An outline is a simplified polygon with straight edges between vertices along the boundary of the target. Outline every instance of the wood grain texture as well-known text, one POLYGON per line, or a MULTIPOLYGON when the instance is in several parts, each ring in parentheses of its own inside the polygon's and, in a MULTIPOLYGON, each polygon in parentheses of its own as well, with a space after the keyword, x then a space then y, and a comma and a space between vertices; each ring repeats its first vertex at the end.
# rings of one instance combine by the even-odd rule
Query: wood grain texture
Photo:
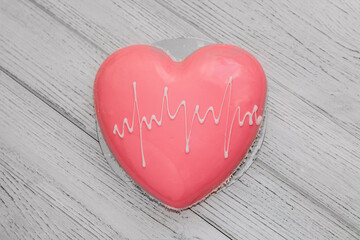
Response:
MULTIPOLYGON (((263 211, 258 218, 263 220, 266 226, 272 226, 275 231, 280 229, 281 235, 287 239, 314 239, 321 239, 320 226, 315 227, 314 223, 309 224, 307 219, 303 219, 305 211, 313 211, 319 215, 313 218, 319 223, 324 224, 328 236, 323 238, 342 238, 346 235, 332 235, 332 228, 328 226, 335 224, 356 240, 360 234, 359 227, 359 205, 360 201, 359 184, 359 156, 359 143, 351 134, 346 137, 346 132, 342 129, 292 95, 276 85, 270 86, 270 90, 273 94, 269 95, 268 125, 264 143, 256 162, 246 174, 261 184, 265 183, 259 177, 266 172, 270 186, 260 195, 245 201, 249 194, 247 191, 234 190, 232 196, 223 195, 224 200, 218 200, 222 203, 238 203, 227 207, 228 213, 224 214, 223 209, 219 207, 219 203, 215 204, 210 200, 200 206, 210 205, 209 212, 201 210, 201 214, 218 222, 232 233, 243 233, 242 225, 228 227, 228 219, 238 219, 243 214, 244 210, 252 210, 255 216, 263 211), (271 195, 283 204, 276 207, 277 201, 271 201, 271 195), (288 109, 288 105, 281 102, 285 98, 292 108, 288 109), (253 206, 246 205, 240 208, 243 201, 253 206), (280 188, 273 191, 271 186, 276 186, 280 188), (294 228, 293 222, 301 225, 294 228), (281 189, 289 193, 279 193, 281 189), (294 211, 291 206, 298 206, 294 211), (345 149, 341 156, 337 155, 345 149), (338 132, 329 128, 336 128, 338 132), (288 194, 294 194, 291 198, 288 194), (270 214, 272 207, 274 211, 270 214), (314 145, 314 141, 319 143, 314 145), (236 196, 236 201, 232 200, 236 196)), ((236 184, 223 191, 227 194, 235 189, 236 184)), ((241 183, 248 176, 245 176, 240 179, 241 183)), ((259 239, 265 238, 260 234, 259 239)))
POLYGON ((187 211, 180 214, 168 211, 157 203, 152 201, 131 183, 123 182, 112 172, 103 156, 98 143, 35 96, 1 72, 0 77, 0 87, 1 91, 0 102, 0 113, 2 117, 0 124, 0 155, 1 159, 0 166, 0 203, 0 225, 4 229, 1 233, 5 239, 149 239, 227 239, 224 235, 191 211, 187 211))
POLYGON ((85 4, 80 1, 1 1, 0 8, 0 68, 1 72, 0 135, 1 146, 0 161, 0 239, 124 239, 184 238, 217 239, 360 239, 360 171, 359 110, 359 49, 358 12, 360 5, 355 1, 342 4, 328 1, 297 3, 214 1, 171 1, 167 2, 137 1, 90 1, 85 4), (103 158, 96 139, 92 92, 93 79, 98 67, 108 54, 120 47, 136 43, 150 43, 161 39, 189 36, 236 44, 252 52, 264 66, 269 82, 269 107, 267 135, 258 159, 246 174, 236 183, 197 206, 180 214, 170 212, 150 200, 133 184, 116 178, 103 158))
POLYGON ((57 20, 62 16, 58 11, 59 16, 52 17, 56 14, 49 10, 27 1, 14 0, 9 4, 1 4, 2 12, 0 17, 2 33, 0 37, 2 54, 0 59, 3 68, 15 74, 24 86, 36 94, 55 109, 96 139, 96 131, 94 121, 93 99, 92 88, 95 75, 98 68, 104 59, 112 52, 133 42, 134 43, 150 43, 154 41, 163 39, 165 34, 168 38, 190 35, 201 37, 202 34, 195 35, 196 31, 185 27, 181 28, 179 24, 169 27, 169 16, 162 16, 161 12, 149 14, 147 8, 139 9, 135 7, 142 4, 128 7, 123 5, 121 7, 111 2, 107 9, 105 4, 98 5, 90 4, 81 5, 86 13, 98 17, 97 22, 105 24, 97 28, 90 22, 83 20, 92 18, 80 15, 70 6, 58 6, 59 11, 64 7, 67 13, 64 18, 72 23, 65 22, 61 19, 57 20), (112 18, 108 19, 114 24, 107 25, 107 21, 103 20, 104 15, 109 15, 108 9, 112 9, 112 18), (80 31, 77 24, 88 27, 80 31), (103 26, 111 27, 107 34, 104 33, 107 28, 103 26), (129 42, 122 42, 121 38, 126 38, 129 42), (142 17, 149 20, 138 21, 142 17), (119 38, 114 43, 112 38, 119 38), (89 41, 92 37, 95 41, 89 41), (110 35, 116 33, 115 37, 110 35), (119 37, 125 33, 126 36, 119 37), (142 29, 140 32, 136 28, 142 29), (89 33, 85 37, 84 33, 89 33), (105 37, 108 41, 103 41, 105 37), (103 48, 105 42, 107 46, 103 48), (140 24, 137 28, 136 23, 140 24), (102 14, 98 13, 102 10, 102 14), (129 16, 133 16, 132 20, 129 16))
MULTIPOLYGON (((103 158, 97 142, 79 129, 74 129, 74 125, 30 93, 24 93, 22 87, 1 73, 2 81, 1 90, 3 94, 0 100, 3 119, 1 123, 2 189, 1 199, 4 203, 2 213, 8 214, 1 222, 2 227, 15 223, 16 234, 10 238, 85 238, 114 239, 118 238, 142 239, 194 237, 189 232, 203 239, 221 239, 220 232, 209 232, 208 225, 190 211, 185 211, 180 214, 170 212, 148 198, 131 183, 123 182, 115 176, 103 158), (17 221, 16 214, 27 220, 17 221), (9 209, 16 212, 10 214, 9 209), (202 233, 201 227, 205 228, 202 233)), ((264 169, 258 163, 237 183, 225 190, 211 197, 192 211, 221 229, 228 237, 238 239, 260 239, 266 237, 291 239, 302 236, 310 239, 315 233, 317 237, 330 238, 354 239, 355 233, 344 227, 343 223, 316 204, 290 187, 284 180, 278 179, 271 168, 264 169), (294 228, 297 223, 300 227, 294 228)))
POLYGON ((244 1, 229 0, 225 1, 157 1, 177 15, 196 27, 210 38, 218 41, 234 43, 257 55, 263 64, 267 74, 273 76, 273 81, 279 82, 309 103, 315 108, 359 139, 360 135, 360 115, 357 108, 360 104, 360 52, 359 48, 360 42, 360 19, 359 15, 360 9, 358 2, 354 1, 343 3, 330 0, 310 1, 244 1))

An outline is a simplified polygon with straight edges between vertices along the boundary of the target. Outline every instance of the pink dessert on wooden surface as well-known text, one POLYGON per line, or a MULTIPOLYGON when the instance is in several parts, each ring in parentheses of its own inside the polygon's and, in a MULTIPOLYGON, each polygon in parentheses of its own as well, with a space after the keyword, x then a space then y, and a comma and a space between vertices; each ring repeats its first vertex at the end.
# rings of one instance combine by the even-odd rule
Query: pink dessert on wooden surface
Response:
POLYGON ((152 196, 170 208, 184 209, 200 201, 214 191, 226 181, 243 160, 256 138, 263 119, 267 87, 265 74, 259 62, 248 52, 238 47, 224 44, 215 44, 200 48, 181 62, 174 61, 165 52, 155 47, 146 45, 135 45, 118 50, 106 59, 97 73, 94 88, 95 108, 99 125, 105 141, 120 165, 140 187, 152 196))

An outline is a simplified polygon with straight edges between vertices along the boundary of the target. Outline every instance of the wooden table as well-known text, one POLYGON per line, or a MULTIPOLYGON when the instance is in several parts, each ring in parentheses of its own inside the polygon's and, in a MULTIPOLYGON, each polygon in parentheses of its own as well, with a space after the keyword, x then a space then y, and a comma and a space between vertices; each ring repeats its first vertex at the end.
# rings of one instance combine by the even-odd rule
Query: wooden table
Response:
POLYGON ((138 0, 126 1, 107 0, 99 1, 61 0, 56 1, 36 0, 1 0, 0 13, 0 239, 254 239, 360 239, 360 2, 355 0, 340 2, 335 0, 303 1, 214 1, 142 1, 138 0), (117 178, 104 158, 97 140, 92 88, 96 71, 104 59, 118 48, 137 43, 151 43, 159 40, 177 37, 197 37, 201 39, 238 45, 255 55, 264 67, 269 82, 268 107, 268 125, 265 140, 257 160, 244 175, 232 185, 189 210, 178 213, 167 210, 155 202, 150 201, 138 188, 117 178))

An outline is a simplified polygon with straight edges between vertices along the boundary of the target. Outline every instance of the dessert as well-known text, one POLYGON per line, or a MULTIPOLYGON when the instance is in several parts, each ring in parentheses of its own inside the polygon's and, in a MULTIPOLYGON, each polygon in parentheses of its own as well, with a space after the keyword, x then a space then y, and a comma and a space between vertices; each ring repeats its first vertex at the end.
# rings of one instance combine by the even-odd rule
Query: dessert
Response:
POLYGON ((249 53, 238 47, 226 44, 213 44, 202 47, 190 54, 174 54, 151 45, 134 45, 118 50, 106 59, 97 73, 94 86, 95 109, 101 134, 110 150, 123 170, 144 190, 167 207, 174 209, 182 209, 187 208, 200 201, 219 188, 229 179, 245 158, 249 158, 249 151, 253 148, 263 124, 267 86, 265 74, 259 62, 249 53))

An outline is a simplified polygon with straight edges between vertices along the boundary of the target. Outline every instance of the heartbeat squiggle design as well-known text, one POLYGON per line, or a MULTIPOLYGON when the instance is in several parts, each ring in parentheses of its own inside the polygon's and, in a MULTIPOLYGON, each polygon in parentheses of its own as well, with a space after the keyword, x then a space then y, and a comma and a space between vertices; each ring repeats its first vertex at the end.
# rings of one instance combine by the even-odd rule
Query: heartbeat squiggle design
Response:
POLYGON ((230 139, 233 126, 237 116, 239 127, 243 126, 247 116, 248 117, 250 126, 253 125, 253 120, 254 116, 256 125, 260 125, 262 121, 262 116, 257 116, 258 105, 254 105, 252 112, 246 112, 241 121, 240 106, 237 107, 230 124, 229 134, 227 136, 227 132, 229 121, 229 114, 231 97, 232 87, 232 76, 230 76, 228 83, 226 87, 219 112, 216 117, 214 107, 210 106, 207 110, 203 117, 200 116, 199 111, 200 106, 196 104, 192 119, 189 131, 188 131, 186 102, 185 100, 181 101, 174 114, 171 114, 169 107, 168 92, 168 87, 165 87, 162 101, 161 114, 159 120, 153 113, 148 122, 146 116, 140 117, 140 114, 138 106, 136 86, 136 82, 133 82, 134 99, 132 120, 131 127, 127 118, 123 118, 122 131, 120 132, 117 124, 114 125, 113 134, 118 134, 119 138, 124 138, 125 132, 125 125, 130 134, 134 131, 135 113, 137 113, 140 132, 140 144, 142 159, 142 166, 146 168, 146 165, 143 148, 142 133, 142 127, 144 123, 150 131, 151 130, 153 121, 159 126, 162 126, 165 104, 166 102, 166 109, 170 119, 175 119, 181 107, 183 107, 185 120, 184 126, 185 130, 185 152, 189 154, 189 144, 193 125, 196 117, 201 124, 203 124, 207 116, 211 111, 215 125, 219 124, 227 93, 229 90, 228 98, 227 113, 224 144, 224 158, 228 158, 228 154, 230 143, 230 139))

